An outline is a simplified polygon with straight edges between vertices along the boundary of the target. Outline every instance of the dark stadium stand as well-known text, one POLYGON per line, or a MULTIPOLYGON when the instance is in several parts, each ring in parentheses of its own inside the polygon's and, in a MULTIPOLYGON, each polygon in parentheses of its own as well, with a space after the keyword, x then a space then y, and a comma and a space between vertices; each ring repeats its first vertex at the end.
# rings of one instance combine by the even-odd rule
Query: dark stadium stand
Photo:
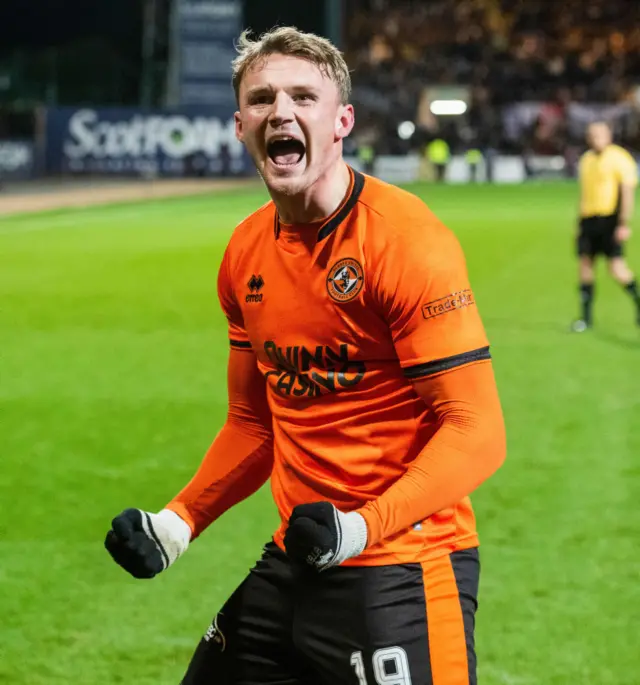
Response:
MULTIPOLYGON (((509 149, 537 145, 541 152, 560 152, 573 141, 562 122, 567 105, 574 103, 602 104, 637 103, 636 91, 640 83, 640 3, 623 0, 569 0, 559 3, 540 0, 426 0, 422 2, 395 0, 353 0, 346 24, 346 52, 353 71, 354 93, 359 115, 358 135, 375 130, 373 136, 382 152, 403 152, 412 144, 396 139, 397 122, 416 118, 416 108, 425 87, 458 85, 468 87, 469 109, 465 117, 447 121, 430 122, 417 133, 445 135, 456 148, 473 141, 478 145, 509 149), (518 141, 510 140, 502 123, 502 110, 515 101, 547 102, 547 115, 557 119, 553 136, 542 133, 539 121, 518 141)), ((621 134, 628 145, 640 149, 637 126, 628 122, 621 134)))

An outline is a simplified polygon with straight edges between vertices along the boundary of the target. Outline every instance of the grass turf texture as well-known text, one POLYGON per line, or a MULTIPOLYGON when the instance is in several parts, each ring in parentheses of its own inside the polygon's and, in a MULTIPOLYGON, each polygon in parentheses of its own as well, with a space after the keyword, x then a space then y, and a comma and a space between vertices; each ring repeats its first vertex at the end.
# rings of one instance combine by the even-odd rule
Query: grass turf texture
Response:
MULTIPOLYGON (((225 416, 226 329, 216 300, 216 270, 232 227, 266 198, 262 192, 242 193, 16 217, 0 220, 0 408, 3 450, 0 477, 0 603, 2 610, 0 682, 16 685, 105 684, 176 685, 213 614, 246 573, 277 521, 267 489, 224 516, 169 572, 151 582, 134 581, 111 562, 102 545, 111 517, 129 505, 156 510, 190 477, 225 416)), ((597 330, 577 337, 566 333, 577 308, 572 241, 576 188, 562 184, 515 187, 413 187, 457 234, 465 247, 475 291, 490 336, 508 427, 510 448, 507 464, 474 497, 483 546, 483 568, 477 638, 482 685, 637 684, 640 670, 637 630, 640 608, 637 547, 640 519, 639 331, 633 325, 631 301, 618 287, 601 277, 595 307, 597 330)), ((638 239, 630 262, 640 268, 638 239)))

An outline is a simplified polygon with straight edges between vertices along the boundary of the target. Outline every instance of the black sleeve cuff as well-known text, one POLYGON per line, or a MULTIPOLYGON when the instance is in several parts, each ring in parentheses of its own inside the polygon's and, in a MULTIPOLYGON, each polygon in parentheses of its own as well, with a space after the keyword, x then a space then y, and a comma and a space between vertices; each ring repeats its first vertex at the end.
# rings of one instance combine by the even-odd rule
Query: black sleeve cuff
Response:
POLYGON ((491 359, 491 355, 488 346, 482 348, 445 358, 405 368, 404 373, 405 377, 412 380, 426 377, 464 365, 474 362, 491 359))
POLYGON ((248 341, 241 341, 230 339, 229 341, 231 348, 237 349, 248 350, 252 349, 251 343, 248 341))

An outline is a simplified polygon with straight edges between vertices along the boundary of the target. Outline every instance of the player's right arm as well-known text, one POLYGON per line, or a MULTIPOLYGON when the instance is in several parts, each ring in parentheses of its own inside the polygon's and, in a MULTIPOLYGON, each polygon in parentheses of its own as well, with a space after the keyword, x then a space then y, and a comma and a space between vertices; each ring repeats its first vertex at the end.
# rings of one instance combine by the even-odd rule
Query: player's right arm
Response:
POLYGON ((190 482, 168 503, 167 508, 179 515, 190 526, 192 540, 230 508, 250 496, 266 482, 270 475, 273 463, 273 441, 271 413, 267 403, 265 382, 257 367, 253 352, 230 349, 228 379, 229 408, 226 422, 207 451, 198 470, 190 482))
POLYGON ((135 577, 150 578, 171 565, 187 548, 190 542, 227 510, 252 494, 266 482, 272 470, 273 458, 272 418, 266 395, 266 384, 259 371, 237 308, 233 304, 232 290, 229 285, 226 254, 219 276, 219 293, 222 306, 228 318, 231 341, 227 378, 228 392, 228 414, 224 425, 209 448, 193 478, 157 515, 137 509, 127 509, 114 519, 104 544, 116 562, 135 577))

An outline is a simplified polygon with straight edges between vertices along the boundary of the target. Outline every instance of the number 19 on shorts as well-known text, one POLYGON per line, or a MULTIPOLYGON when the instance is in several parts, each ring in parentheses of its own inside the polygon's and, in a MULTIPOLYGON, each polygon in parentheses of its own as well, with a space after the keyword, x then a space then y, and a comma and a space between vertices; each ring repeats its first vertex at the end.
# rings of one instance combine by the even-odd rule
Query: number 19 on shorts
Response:
MULTIPOLYGON (((379 648, 373 655, 372 662, 376 685, 411 685, 411 679, 406 651, 400 647, 379 648)), ((361 651, 352 653, 350 662, 356 673, 360 685, 369 685, 366 678, 363 656, 361 651)))

